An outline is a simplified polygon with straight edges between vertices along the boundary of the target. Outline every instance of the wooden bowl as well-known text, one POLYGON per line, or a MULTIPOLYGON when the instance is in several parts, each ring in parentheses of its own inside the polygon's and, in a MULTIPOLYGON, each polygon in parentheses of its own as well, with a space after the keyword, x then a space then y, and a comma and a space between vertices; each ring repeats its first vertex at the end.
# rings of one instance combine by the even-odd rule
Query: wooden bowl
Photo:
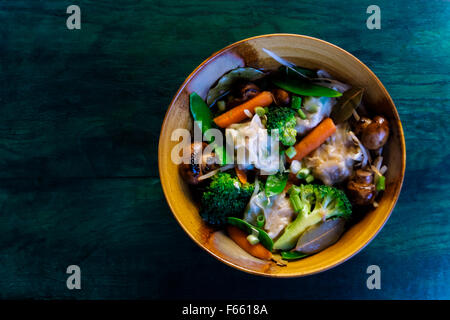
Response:
POLYGON ((189 236, 201 247, 221 261, 240 270, 254 274, 272 277, 293 277, 309 275, 329 269, 345 261, 357 253, 372 240, 381 229, 389 217, 397 201, 404 177, 406 153, 402 126, 395 105, 383 85, 371 70, 351 54, 336 46, 327 42, 306 36, 290 34, 271 34, 251 38, 237 42, 217 52, 207 59, 193 71, 183 83, 170 104, 161 129, 158 154, 161 183, 168 203, 176 219, 189 236), (298 261, 289 262, 287 266, 281 267, 272 262, 262 261, 247 254, 222 232, 216 232, 202 221, 187 185, 178 174, 177 166, 171 161, 171 150, 179 142, 171 140, 171 133, 178 128, 188 128, 192 130, 193 122, 189 110, 189 94, 194 91, 205 99, 208 90, 218 78, 228 71, 238 67, 247 66, 265 69, 275 69, 280 65, 265 54, 261 48, 266 48, 299 65, 309 68, 324 69, 337 79, 352 85, 366 88, 364 103, 369 109, 385 116, 390 121, 391 136, 384 150, 385 163, 389 168, 386 178, 386 190, 379 200, 378 208, 369 210, 364 218, 347 230, 336 244, 314 255, 298 261))

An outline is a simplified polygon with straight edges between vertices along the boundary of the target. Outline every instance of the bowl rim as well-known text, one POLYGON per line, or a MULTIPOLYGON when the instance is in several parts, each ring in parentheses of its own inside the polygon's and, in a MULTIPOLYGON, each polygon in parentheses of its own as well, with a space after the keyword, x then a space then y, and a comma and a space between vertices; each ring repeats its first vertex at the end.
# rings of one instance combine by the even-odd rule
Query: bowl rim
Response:
POLYGON ((403 129, 400 117, 394 102, 382 83, 371 69, 368 67, 356 57, 347 51, 338 46, 324 40, 309 36, 289 33, 271 33, 250 37, 233 43, 213 53, 194 69, 185 79, 172 99, 167 109, 161 126, 160 135, 158 143, 158 167, 161 184, 166 201, 173 215, 181 227, 196 244, 215 258, 229 266, 247 273, 272 278, 290 278, 303 277, 320 273, 336 267, 352 258, 368 245, 374 239, 384 226, 390 217, 397 202, 402 188, 405 174, 406 160, 406 149, 403 129), (255 39, 273 37, 280 37, 297 37, 316 41, 332 47, 350 56, 374 78, 380 87, 384 95, 393 106, 393 112, 398 121, 399 136, 401 149, 401 177, 398 188, 393 195, 394 200, 390 203, 387 214, 379 227, 373 231, 365 242, 360 244, 357 249, 338 260, 326 266, 318 267, 311 271, 303 273, 294 272, 290 273, 266 273, 262 271, 257 271, 249 269, 244 266, 236 264, 223 258, 207 248, 195 238, 191 232, 182 224, 175 213, 168 196, 168 191, 162 179, 162 169, 161 165, 162 161, 161 147, 163 138, 162 133, 165 127, 169 111, 189 82, 202 68, 221 54, 242 43, 255 39))

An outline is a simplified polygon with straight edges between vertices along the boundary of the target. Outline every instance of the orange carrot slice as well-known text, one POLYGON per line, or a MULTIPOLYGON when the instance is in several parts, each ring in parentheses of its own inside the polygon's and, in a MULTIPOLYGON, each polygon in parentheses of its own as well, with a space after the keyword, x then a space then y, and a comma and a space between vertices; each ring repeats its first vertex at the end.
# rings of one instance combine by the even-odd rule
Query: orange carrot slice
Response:
POLYGON ((249 117, 246 113, 250 112, 253 114, 257 106, 264 107, 269 106, 273 101, 272 94, 268 91, 264 91, 259 94, 253 98, 247 101, 242 104, 237 106, 213 119, 214 121, 220 128, 225 128, 232 124, 240 122, 249 117), (244 111, 248 109, 248 112, 244 111))
POLYGON ((260 243, 254 245, 250 244, 247 238, 247 233, 236 227, 228 224, 227 229, 228 234, 232 240, 236 242, 239 246, 251 255, 258 258, 265 260, 272 260, 272 253, 268 250, 260 243))
POLYGON ((331 118, 327 118, 324 120, 310 132, 299 142, 295 146, 296 153, 294 157, 290 159, 286 157, 287 161, 290 162, 294 160, 298 160, 299 161, 307 155, 316 149, 324 142, 333 134, 336 132, 336 128, 331 118))

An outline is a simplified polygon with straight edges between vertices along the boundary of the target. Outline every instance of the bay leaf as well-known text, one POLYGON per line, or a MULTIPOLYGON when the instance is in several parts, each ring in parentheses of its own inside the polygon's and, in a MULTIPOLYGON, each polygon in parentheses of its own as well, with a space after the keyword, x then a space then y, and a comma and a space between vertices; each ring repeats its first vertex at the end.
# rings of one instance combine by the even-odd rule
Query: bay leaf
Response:
POLYGON ((342 97, 340 97, 338 101, 334 107, 331 113, 330 118, 337 124, 341 123, 345 121, 351 117, 353 112, 361 103, 364 92, 364 88, 353 87, 343 93, 342 97))
POLYGON ((218 80, 217 84, 208 91, 207 97, 206 101, 209 106, 213 105, 217 100, 221 98, 228 93, 235 82, 239 80, 254 81, 263 77, 266 74, 262 71, 254 68, 248 67, 244 67, 240 68, 234 69, 229 72, 225 74, 218 80))
POLYGON ((315 225, 307 229, 300 237, 294 250, 306 254, 310 254, 318 252, 328 247, 336 242, 340 237, 344 231, 345 224, 345 220, 338 218, 339 219, 327 220, 315 225))

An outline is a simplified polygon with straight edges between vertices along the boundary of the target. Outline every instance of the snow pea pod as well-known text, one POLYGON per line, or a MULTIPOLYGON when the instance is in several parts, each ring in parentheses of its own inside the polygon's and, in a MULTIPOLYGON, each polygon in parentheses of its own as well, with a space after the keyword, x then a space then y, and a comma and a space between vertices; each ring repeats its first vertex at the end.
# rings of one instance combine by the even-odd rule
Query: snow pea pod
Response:
POLYGON ((219 160, 219 162, 221 165, 232 164, 231 157, 227 151, 225 146, 218 147, 215 143, 214 141, 210 144, 213 145, 213 146, 216 156, 219 160))
POLYGON ((282 254, 281 255, 282 259, 287 260, 297 260, 303 258, 307 256, 308 255, 300 252, 290 251, 284 251, 280 253, 282 254))
POLYGON ((259 234, 257 236, 260 242, 264 247, 270 251, 272 251, 273 247, 273 241, 267 233, 263 230, 259 228, 252 225, 246 221, 235 217, 227 217, 227 222, 232 225, 235 226, 249 234, 255 233, 259 234))
POLYGON ((201 129, 203 134, 209 129, 213 128, 213 116, 212 112, 206 103, 195 91, 190 94, 190 110, 194 120, 202 123, 201 129))
POLYGON ((281 72, 276 75, 272 78, 272 82, 277 86, 285 90, 295 94, 303 96, 326 97, 339 97, 343 94, 335 90, 315 84, 307 79, 296 76, 292 73, 285 73, 281 72))
POLYGON ((268 177, 265 186, 265 192, 267 197, 271 197, 271 196, 279 194, 283 191, 286 186, 288 178, 288 174, 284 174, 278 173, 279 174, 272 175, 268 177))
MULTIPOLYGON (((212 128, 216 128, 213 119, 213 114, 211 110, 206 103, 195 91, 190 94, 190 110, 195 122, 201 122, 202 124, 201 130, 204 135, 207 130, 212 128)), ((228 164, 231 157, 227 154, 225 146, 217 147, 212 139, 207 141, 214 145, 215 152, 221 164, 228 164)))

